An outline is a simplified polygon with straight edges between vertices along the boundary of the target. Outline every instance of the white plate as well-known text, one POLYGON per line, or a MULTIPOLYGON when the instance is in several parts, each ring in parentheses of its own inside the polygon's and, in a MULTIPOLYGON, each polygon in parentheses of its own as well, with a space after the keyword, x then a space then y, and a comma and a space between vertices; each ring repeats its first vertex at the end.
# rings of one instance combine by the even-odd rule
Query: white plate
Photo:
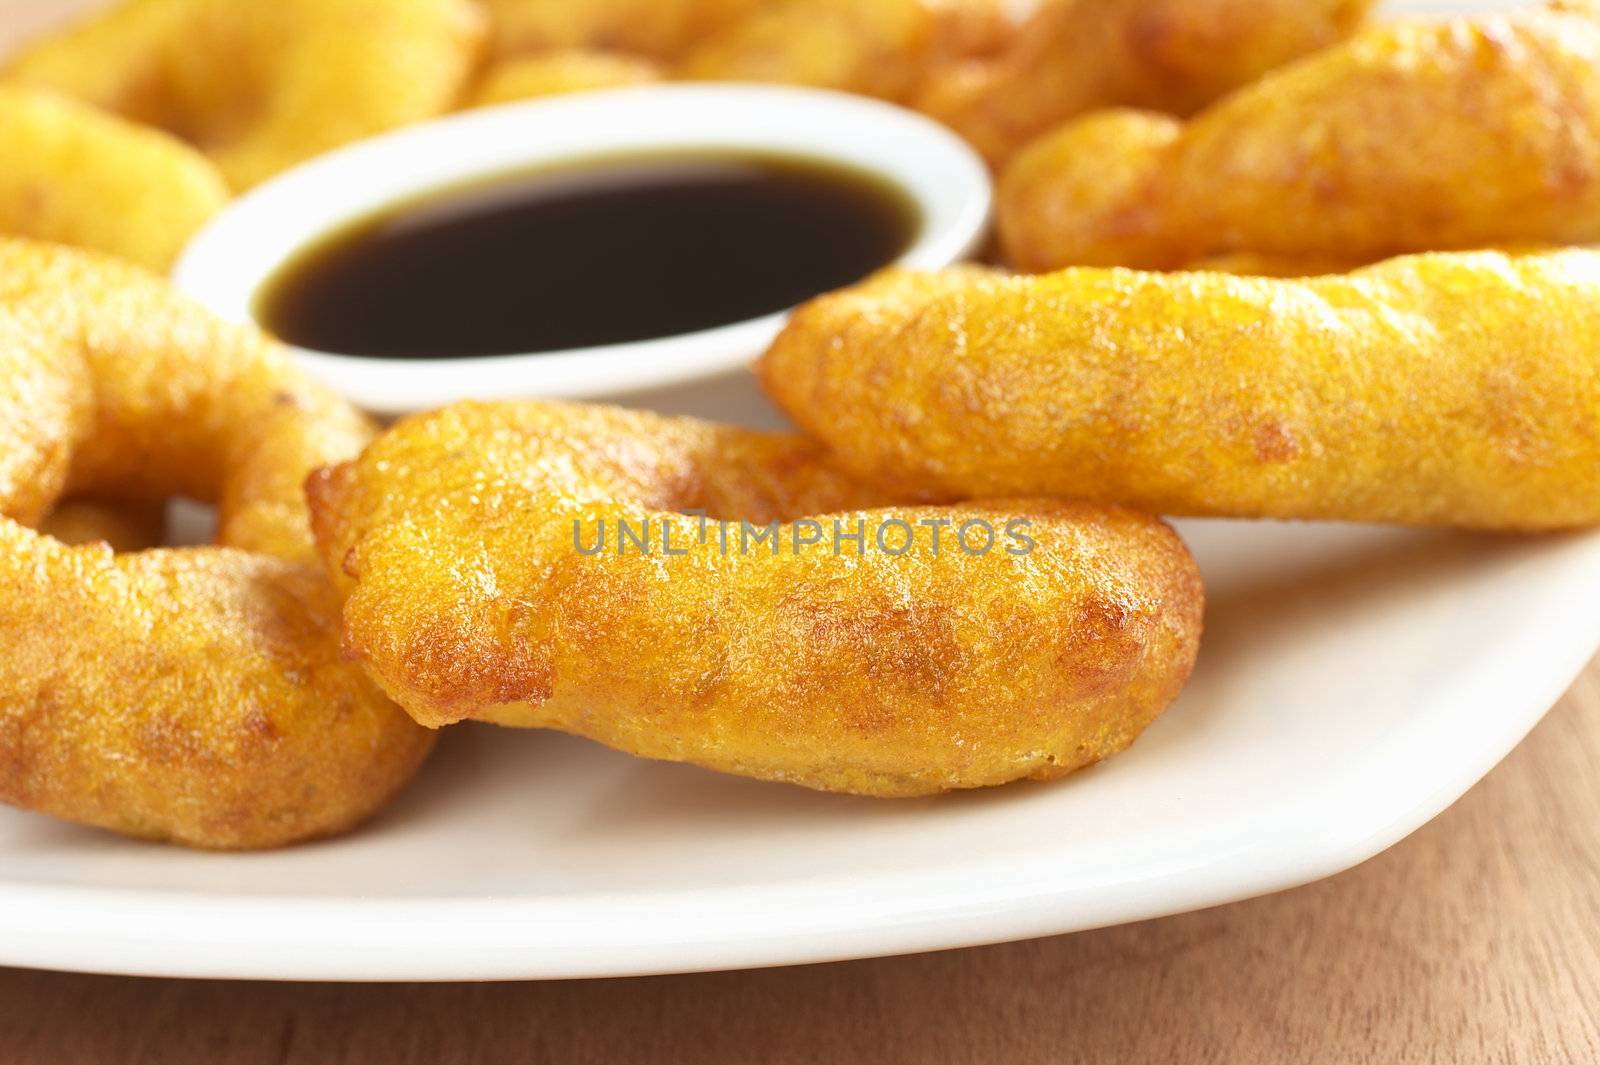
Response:
MULTIPOLYGON (((142 845, 24 814, 0 810, 0 964, 174 976, 405 980, 596 976, 796 963, 958 946, 1083 929, 1216 904, 1325 877, 1382 850, 1438 813, 1494 765, 1559 696, 1600 640, 1600 535, 1525 539, 1445 535, 1353 527, 1189 522, 1183 526, 1209 584, 1208 630, 1195 682, 1179 702, 1129 753, 1054 785, 1024 785, 943 799, 888 803, 829 796, 716 776, 687 767, 643 764, 569 738, 468 727, 453 730, 418 784, 375 824, 351 838, 274 854, 223 857, 142 845)), ((718 390, 655 394, 655 405, 762 421, 744 381, 718 390)))
MULTIPOLYGON (((1327 876, 1375 854, 1436 815, 1502 758, 1562 693, 1600 640, 1600 534, 1522 539, 1338 526, 1195 522, 1182 525, 1210 587, 1207 631, 1194 683, 1179 701, 1128 753, 1064 781, 927 800, 887 802, 829 796, 631 759, 567 737, 464 726, 451 731, 420 781, 375 824, 350 838, 269 855, 222 856, 144 845, 26 814, 0 810, 0 964, 178 976, 401 980, 600 976, 797 963, 951 947, 1077 930, 1213 905, 1327 876)), ((715 397, 732 419, 763 422, 770 417, 749 388, 715 397)))

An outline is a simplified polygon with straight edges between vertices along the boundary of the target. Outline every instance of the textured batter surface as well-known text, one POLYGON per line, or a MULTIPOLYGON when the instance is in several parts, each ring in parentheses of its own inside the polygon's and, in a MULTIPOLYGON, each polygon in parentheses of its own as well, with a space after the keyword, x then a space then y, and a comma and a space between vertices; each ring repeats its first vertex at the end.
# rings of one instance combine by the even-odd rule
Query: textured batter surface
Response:
POLYGON ((469 0, 124 0, 109 10, 25 49, 6 73, 12 79, 52 88, 178 135, 212 156, 235 188, 246 188, 300 161, 350 141, 446 112, 456 103, 478 59, 485 34, 483 13, 469 0))
POLYGON ((372 813, 412 774, 431 740, 338 653, 337 601, 314 563, 300 483, 311 468, 355 453, 370 436, 363 418, 302 375, 260 335, 221 324, 144 272, 116 261, 22 240, 0 242, 0 469, 0 800, 56 816, 137 835, 211 847, 271 846, 348 829, 372 813), (222 547, 115 554, 106 543, 72 547, 29 529, 65 493, 152 502, 176 494, 218 502, 222 547))
POLYGON ((931 71, 958 58, 993 50, 1017 30, 1004 0, 777 0, 703 43, 691 52, 679 73, 691 79, 752 81, 808 85, 896 100, 908 99, 931 71))
POLYGON ((1121 104, 1186 114, 1279 65, 1342 39, 1360 24, 1373 0, 1047 0, 1000 56, 936 71, 915 101, 916 106, 956 129, 999 167, 1023 144, 1063 120, 1094 108, 1121 104))
POLYGON ((601 407, 527 403, 459 406, 401 422, 352 463, 327 470, 309 483, 319 548, 345 591, 345 647, 418 719, 433 726, 468 718, 570 731, 644 757, 691 762, 732 773, 866 795, 904 796, 1058 776, 1123 749, 1176 696, 1193 667, 1203 597, 1195 566, 1175 534, 1159 521, 1121 509, 1037 500, 872 510, 890 498, 837 472, 809 441, 601 407), (702 542, 692 511, 760 524, 825 514, 823 542, 796 550, 797 523, 780 526, 776 549, 723 544, 716 524, 702 542), (1003 532, 995 549, 973 554, 956 549, 961 523, 977 520, 1003 532), (596 536, 621 520, 653 529, 648 553, 596 536), (908 524, 889 543, 913 548, 898 556, 870 549, 877 528, 895 518, 908 524), (1035 548, 1023 556, 1007 553, 1003 529, 1024 520, 1035 548), (868 551, 831 539, 835 519, 848 531, 865 522, 868 551), (934 555, 931 522, 943 520, 944 551, 934 555), (674 522, 671 556, 660 541, 662 521, 674 522))
POLYGON ((656 63, 646 58, 615 52, 573 49, 505 60, 488 68, 462 104, 466 109, 545 96, 605 89, 650 83, 661 79, 664 73, 656 63))
POLYGON ((1166 133, 1167 144, 1152 145, 1148 133, 1155 118, 1096 116, 1058 131, 1020 157, 1004 179, 998 203, 1007 258, 1022 268, 1041 271, 1074 264, 1169 268, 1222 253, 1247 252, 1289 258, 1369 262, 1400 253, 1533 243, 1584 243, 1600 240, 1600 19, 1592 10, 1573 8, 1381 26, 1274 73, 1166 133), (1116 158, 1117 194, 1080 195, 1101 174, 1108 158, 1116 158))
POLYGON ((1441 254, 1396 259, 1352 274, 1296 280, 1082 268, 1035 276, 1009 276, 974 268, 930 274, 893 272, 804 306, 759 366, 766 391, 857 475, 953 498, 1047 493, 1114 502, 1168 514, 1351 520, 1499 529, 1555 529, 1600 521, 1600 253, 1568 251, 1537 255, 1441 254))
POLYGON ((165 133, 144 128, 71 99, 40 90, 0 86, 0 233, 60 242, 112 253, 161 271, 169 268, 186 242, 230 198, 227 185, 219 171, 205 156, 165 133))
POLYGON ((522 54, 574 48, 616 50, 657 58, 664 61, 678 58, 700 40, 775 2, 771 0, 482 0, 491 17, 493 48, 498 55, 522 54))

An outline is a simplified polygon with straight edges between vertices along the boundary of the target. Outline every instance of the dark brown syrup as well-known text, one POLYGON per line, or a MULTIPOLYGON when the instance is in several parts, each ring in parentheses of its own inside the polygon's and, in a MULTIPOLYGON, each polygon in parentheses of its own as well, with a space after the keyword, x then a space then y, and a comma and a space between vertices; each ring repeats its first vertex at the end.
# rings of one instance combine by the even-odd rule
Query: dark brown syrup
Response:
POLYGON ((558 351, 677 335, 761 317, 859 279, 896 259, 912 241, 922 220, 905 191, 872 175, 804 158, 706 152, 604 159, 500 176, 427 193, 343 228, 294 257, 262 288, 256 316, 268 329, 292 344, 324 352, 392 358, 459 357, 558 351))

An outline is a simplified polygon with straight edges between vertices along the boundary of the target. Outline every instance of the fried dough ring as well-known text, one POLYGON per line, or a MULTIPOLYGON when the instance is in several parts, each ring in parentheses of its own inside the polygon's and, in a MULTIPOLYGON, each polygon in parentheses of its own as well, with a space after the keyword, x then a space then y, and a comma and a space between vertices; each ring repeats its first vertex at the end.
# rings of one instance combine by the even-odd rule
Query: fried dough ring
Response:
POLYGON ((1006 257, 1023 269, 1042 271, 1070 265, 1118 265, 1165 269, 1219 254, 1250 253, 1286 259, 1370 262, 1401 253, 1533 244, 1581 244, 1600 240, 1600 17, 1587 10, 1522 10, 1510 14, 1379 26, 1266 77, 1185 123, 1133 114, 1091 116, 1048 135, 1016 160, 998 191, 999 214, 1006 257), (1103 173, 1107 157, 1115 159, 1116 185, 1085 195, 1103 173))
POLYGON ((296 163, 350 141, 444 113, 457 101, 478 59, 485 33, 482 12, 469 0, 124 0, 115 7, 25 49, 7 71, 12 79, 51 88, 172 133, 211 155, 235 189, 247 188, 296 163))
POLYGON ((66 97, 39 90, 0 86, 0 214, 0 233, 66 243, 119 255, 162 272, 169 268, 186 242, 229 198, 228 186, 215 166, 201 154, 162 132, 144 128, 66 97))
MULTIPOLYGON (((347 592, 344 647, 419 721, 437 726, 467 718, 573 732, 642 757, 691 762, 726 772, 834 791, 892 798, 1058 776, 1122 750, 1176 696, 1193 667, 1203 595, 1193 562, 1174 532, 1155 519, 1115 508, 1038 500, 866 511, 890 498, 838 473, 808 440, 602 407, 525 403, 461 405, 401 422, 355 461, 320 473, 308 485, 318 543, 331 572, 347 592), (902 519, 913 529, 917 547, 901 557, 824 543, 804 550, 722 549, 715 525, 700 543, 692 511, 760 524, 830 513, 844 524, 902 519), (677 521, 673 555, 580 551, 617 520, 677 521), (962 520, 1031 521, 1032 554, 964 553, 949 547, 962 520), (917 522, 950 519, 944 555, 930 556, 932 530, 917 522)), ((777 538, 787 544, 799 526, 784 525, 777 538)))
POLYGON ((824 442, 858 475, 947 497, 1054 494, 1120 503, 1164 514, 1347 520, 1511 530, 1560 529, 1600 521, 1600 254, 1576 250, 1524 256, 1456 253, 1395 259, 1355 273, 1291 281, 1199 273, 1164 274, 1080 267, 1049 275, 1009 276, 973 268, 932 274, 891 272, 803 307, 759 365, 764 388, 794 420, 824 442))
POLYGON ((301 375, 278 349, 253 332, 227 327, 135 267, 49 245, 0 239, 0 432, 0 768, 0 801, 132 835, 220 849, 273 846, 350 829, 384 803, 418 766, 431 740, 338 654, 335 594, 314 564, 300 484, 308 469, 353 453, 370 436, 367 423, 344 403, 301 375), (27 528, 66 493, 138 501, 178 494, 219 502, 220 547, 115 554, 105 543, 74 548, 27 528))
POLYGON ((958 131, 998 168, 1022 145, 1059 122, 1097 107, 1128 105, 1187 114, 1279 65, 1343 39, 1361 23, 1373 0, 1048 0, 1013 37, 1010 45, 1000 56, 936 70, 913 104, 958 131))

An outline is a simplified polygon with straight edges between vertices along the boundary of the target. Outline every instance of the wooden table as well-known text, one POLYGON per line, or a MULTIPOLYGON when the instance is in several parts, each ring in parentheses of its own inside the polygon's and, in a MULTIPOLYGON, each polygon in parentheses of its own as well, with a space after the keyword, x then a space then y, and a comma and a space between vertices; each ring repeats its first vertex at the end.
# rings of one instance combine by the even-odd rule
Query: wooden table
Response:
POLYGON ((0 970, 0 1061, 6 1065, 307 1063, 636 1062, 1131 1062, 1186 1063, 1395 1062, 1589 1063, 1600 1059, 1600 666, 1598 661, 1526 743, 1453 809, 1403 844, 1350 873, 1296 891, 1196 914, 1074 936, 924 956, 782 970, 614 981, 447 986, 288 985, 141 980, 0 970))

